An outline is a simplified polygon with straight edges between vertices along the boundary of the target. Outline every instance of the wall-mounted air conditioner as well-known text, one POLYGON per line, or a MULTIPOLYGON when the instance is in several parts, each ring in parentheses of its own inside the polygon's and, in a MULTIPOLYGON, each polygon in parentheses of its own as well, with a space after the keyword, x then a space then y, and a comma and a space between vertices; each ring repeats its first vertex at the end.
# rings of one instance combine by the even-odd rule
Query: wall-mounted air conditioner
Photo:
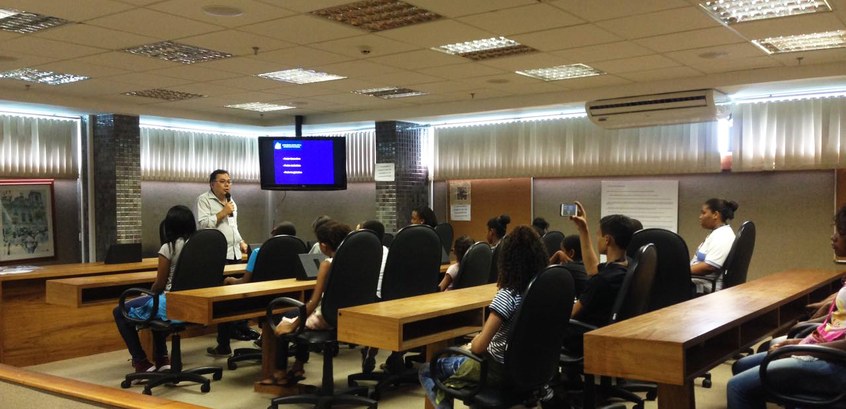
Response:
POLYGON ((713 89, 688 91, 588 101, 585 108, 591 121, 604 128, 627 128, 682 123, 705 122, 730 117, 729 99, 725 94, 713 89))

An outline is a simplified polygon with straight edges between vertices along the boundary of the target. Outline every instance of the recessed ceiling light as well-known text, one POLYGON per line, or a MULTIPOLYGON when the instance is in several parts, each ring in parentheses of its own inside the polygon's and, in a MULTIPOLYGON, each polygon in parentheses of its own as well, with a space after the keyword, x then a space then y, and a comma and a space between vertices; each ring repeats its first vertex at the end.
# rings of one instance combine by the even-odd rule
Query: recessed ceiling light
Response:
POLYGON ((161 99, 169 101, 178 101, 196 98, 201 98, 206 97, 205 95, 189 93, 165 89, 147 89, 149 90, 132 91, 124 93, 124 95, 145 97, 150 98, 161 99))
POLYGON ((202 7, 203 12, 208 15, 220 17, 234 17, 242 15, 243 11, 239 8, 221 5, 208 5, 202 7))
POLYGON ((769 54, 829 49, 846 47, 846 30, 833 31, 790 36, 776 37, 754 40, 752 42, 769 54))
POLYGON ((393 87, 384 87, 380 88, 364 89, 353 91, 353 93, 372 96, 384 99, 390 99, 410 97, 426 95, 425 92, 405 88, 393 87))
POLYGON ((137 55, 142 55, 185 64, 190 64, 232 57, 232 54, 217 51, 169 41, 164 41, 125 49, 122 51, 137 55))
POLYGON ((482 60, 522 54, 538 51, 530 47, 521 44, 505 37, 493 37, 491 38, 470 41, 458 43, 448 44, 432 48, 432 50, 438 51, 453 55, 456 55, 474 60, 482 60))
POLYGON ((574 64, 570 65, 564 65, 552 67, 532 69, 517 71, 515 73, 522 75, 547 81, 553 81, 603 75, 603 72, 584 64, 574 64))
POLYGON ((272 104, 268 103, 256 102, 249 103, 235 104, 229 105, 225 105, 225 107, 259 112, 267 112, 283 110, 292 109, 297 107, 292 106, 272 104))
POLYGON ((826 0, 718 0, 700 2, 699 5, 715 18, 726 24, 731 24, 749 21, 790 16, 794 15, 832 11, 826 0))
POLYGON ((70 23, 70 21, 56 17, 48 16, 29 12, 7 9, 0 9, 0 29, 7 31, 27 34, 59 26, 70 23))
POLYGON ((0 78, 13 79, 21 80, 31 82, 42 83, 52 85, 58 85, 70 83, 89 79, 89 77, 80 75, 59 73, 48 71, 43 71, 32 68, 23 68, 4 72, 0 72, 0 78))
POLYGON ((436 13, 398 0, 365 0, 357 2, 316 10, 309 13, 313 15, 361 28, 373 32, 382 31, 440 19, 442 17, 436 13))
POLYGON ((300 84, 306 84, 310 83, 330 81, 335 80, 344 79, 347 77, 332 74, 299 68, 293 69, 257 74, 260 77, 285 82, 300 84))

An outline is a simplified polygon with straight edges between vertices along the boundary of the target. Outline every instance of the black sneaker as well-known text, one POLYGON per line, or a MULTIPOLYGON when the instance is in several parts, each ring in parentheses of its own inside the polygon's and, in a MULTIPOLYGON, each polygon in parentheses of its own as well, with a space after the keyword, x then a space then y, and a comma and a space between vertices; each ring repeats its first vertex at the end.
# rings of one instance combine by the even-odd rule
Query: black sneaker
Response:
POLYGON ((214 347, 208 347, 207 350, 207 354, 220 357, 227 356, 231 355, 231 349, 229 348, 225 348, 227 349, 221 348, 219 344, 218 346, 214 347))

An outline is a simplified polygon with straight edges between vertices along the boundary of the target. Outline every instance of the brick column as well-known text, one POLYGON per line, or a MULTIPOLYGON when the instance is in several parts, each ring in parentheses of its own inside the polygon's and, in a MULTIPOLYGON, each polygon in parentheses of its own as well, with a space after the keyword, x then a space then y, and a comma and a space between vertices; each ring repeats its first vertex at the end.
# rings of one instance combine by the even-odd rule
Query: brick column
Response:
POLYGON ((116 243, 141 243, 140 137, 139 118, 135 116, 105 114, 95 116, 93 123, 93 183, 96 233, 96 258, 99 262, 104 259, 109 245, 116 243))
POLYGON ((429 190, 428 175, 428 169, 422 159, 422 153, 425 146, 426 133, 424 128, 416 124, 396 121, 389 121, 375 123, 376 137, 376 163, 393 163, 395 167, 395 180, 391 182, 376 182, 377 219, 385 225, 386 232, 395 232, 409 223, 411 210, 417 206, 428 205, 429 190))

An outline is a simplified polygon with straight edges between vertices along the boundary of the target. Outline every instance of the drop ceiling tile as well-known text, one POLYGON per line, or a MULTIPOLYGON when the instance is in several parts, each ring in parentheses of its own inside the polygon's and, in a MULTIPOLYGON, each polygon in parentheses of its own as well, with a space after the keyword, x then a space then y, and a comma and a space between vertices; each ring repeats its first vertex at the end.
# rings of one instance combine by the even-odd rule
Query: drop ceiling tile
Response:
POLYGON ((263 102, 278 101, 282 96, 278 94, 257 92, 251 92, 247 93, 234 93, 223 95, 213 95, 202 99, 198 104, 210 106, 222 106, 227 105, 254 102, 263 102))
POLYGON ((251 57, 259 60, 278 64, 278 68, 275 68, 273 71, 299 67, 310 69, 317 66, 351 60, 349 57, 307 47, 300 46, 272 51, 264 53, 260 52, 257 56, 251 57))
POLYGON ((429 94, 416 97, 410 101, 420 105, 438 103, 463 101, 471 99, 470 94, 463 92, 451 92, 447 93, 429 94))
MULTIPOLYGON (((189 1, 179 0, 170 0, 154 4, 149 8, 160 11, 224 27, 236 27, 293 15, 292 11, 265 3, 249 0, 228 0, 224 2, 217 0, 193 0, 189 1), (215 16, 206 13, 203 8, 207 6, 221 6, 239 8, 243 14, 236 16, 215 16)), ((276 4, 284 4, 282 1, 276 4)))
POLYGON ((280 85, 269 83, 268 80, 260 77, 248 75, 238 77, 212 81, 209 82, 210 84, 217 85, 249 91, 260 91, 280 87, 280 85))
POLYGON ((380 99, 371 96, 358 94, 350 92, 348 93, 342 93, 329 96, 316 96, 312 98, 313 100, 329 102, 339 104, 344 104, 354 106, 365 105, 369 105, 373 99, 380 99))
POLYGON ((688 31, 633 40, 633 42, 650 49, 659 52, 665 52, 700 48, 727 44, 744 43, 748 41, 732 30, 724 27, 715 27, 705 29, 688 31))
POLYGON ((253 33, 289 42, 300 44, 307 44, 363 35, 366 31, 339 23, 309 15, 297 15, 270 21, 239 27, 239 30, 253 33))
POLYGON ((718 64, 722 61, 733 60, 740 60, 750 58, 754 58, 766 55, 764 51, 750 43, 742 43, 720 46, 703 48, 692 50, 685 50, 672 52, 664 54, 666 56, 685 65, 692 66, 705 66, 713 64, 718 64))
POLYGON ((548 53, 535 52, 516 56, 499 58, 482 61, 478 62, 482 65, 493 67, 508 71, 522 70, 526 69, 551 67, 566 64, 568 61, 564 58, 548 53))
POLYGON ((324 65, 314 67, 314 69, 318 71, 327 72, 347 77, 371 77, 374 75, 393 73, 399 71, 399 69, 394 67, 381 65, 366 61, 358 60, 360 61, 350 61, 341 63, 324 65))
POLYGON ((207 96, 224 96, 243 93, 241 92, 243 91, 233 88, 205 83, 194 83, 190 84, 179 85, 168 88, 175 91, 197 94, 207 96))
POLYGON ((630 41, 622 41, 612 43, 595 45, 586 47, 573 48, 549 53, 566 59, 568 64, 577 63, 583 63, 588 64, 599 61, 605 61, 609 60, 642 56, 654 54, 654 52, 630 41))
POLYGON ((345 93, 351 92, 356 90, 374 88, 385 86, 383 84, 375 82, 371 80, 362 80, 354 78, 349 78, 339 81, 332 81, 320 84, 325 88, 330 89, 336 92, 345 93))
POLYGON ((514 40, 526 45, 537 49, 541 51, 552 51, 621 41, 622 38, 594 25, 585 24, 576 26, 546 30, 534 33, 517 35, 510 37, 514 40))
POLYGON ((115 90, 118 92, 123 92, 149 89, 156 88, 168 88, 180 85, 184 85, 192 81, 189 80, 167 77, 157 75, 141 73, 132 73, 108 77, 106 79, 126 84, 123 88, 126 90, 115 90))
POLYGON ((639 15, 664 10, 683 7, 690 6, 690 3, 680 0, 593 0, 589 1, 579 0, 553 0, 546 3, 562 9, 585 20, 595 22, 629 16, 639 15))
POLYGON ((769 37, 795 35, 846 29, 846 24, 833 13, 823 13, 809 14, 776 19, 760 20, 732 25, 731 28, 737 30, 737 32, 751 40, 769 37))
POLYGON ((193 81, 211 81, 238 77, 242 75, 240 74, 190 65, 180 65, 174 67, 149 71, 146 73, 153 75, 160 75, 168 77, 178 78, 193 81))
POLYGON ((379 35, 387 38, 428 48, 454 43, 488 38, 496 36, 496 34, 467 25, 453 20, 443 19, 385 31, 379 32, 379 35))
POLYGON ((253 56, 256 52, 252 47, 259 47, 258 52, 266 52, 295 46, 295 44, 268 37, 236 30, 227 30, 184 38, 179 42, 200 47, 229 53, 238 56, 253 56))
POLYGON ((293 97, 308 97, 337 94, 337 90, 323 86, 319 83, 299 85, 295 84, 287 84, 277 81, 266 79, 265 80, 271 83, 281 84, 284 86, 272 88, 272 92, 276 92, 293 97))
POLYGON ((348 56, 352 58, 365 58, 370 59, 375 57, 388 55, 412 50, 419 47, 410 44, 393 40, 373 34, 364 35, 311 44, 310 47, 316 48, 334 53, 348 56), (369 51, 366 53, 362 53, 363 48, 369 51))
MULTIPOLYGON (((438 82, 434 82, 416 85, 415 89, 432 94, 444 94, 455 93, 456 91, 460 91, 478 88, 478 84, 474 84, 468 81, 440 81, 438 82)), ((466 93, 462 94, 466 96, 466 93)))
POLYGON ((710 17, 696 5, 682 8, 660 11, 643 15, 637 15, 598 22, 597 25, 615 34, 628 39, 641 38, 697 29, 721 27, 720 23, 710 17))
POLYGON ((117 68, 104 66, 81 63, 76 60, 63 60, 65 61, 54 62, 46 64, 41 64, 33 67, 41 70, 65 73, 70 73, 80 75, 84 75, 93 78, 107 77, 112 76, 126 74, 130 71, 117 68))
POLYGON ((161 59, 131 54, 119 51, 113 51, 75 59, 80 62, 119 68, 130 71, 142 71, 160 68, 172 67, 178 63, 166 61, 161 59))
POLYGON ((14 57, 7 54, 0 50, 0 71, 6 71, 20 68, 33 67, 54 62, 54 58, 22 54, 14 54, 14 57))
POLYGON ((5 41, 0 44, 0 54, 10 55, 16 53, 23 53, 53 58, 58 60, 60 59, 77 58, 99 54, 106 52, 104 49, 72 44, 58 41, 28 36, 5 41))
MULTIPOLYGON (((298 12, 308 12, 355 2, 357 0, 286 0, 281 7, 298 12)), ((279 4, 279 0, 259 0, 262 2, 272 4, 279 4)))
POLYGON ((551 81, 547 82, 539 80, 535 80, 535 82, 530 84, 515 83, 497 84, 487 84, 487 88, 491 88, 514 95, 546 94, 547 93, 560 92, 563 90, 558 85, 561 83, 567 81, 551 81))
POLYGON ((75 24, 73 25, 68 25, 38 32, 32 35, 34 37, 50 39, 58 41, 63 41, 80 45, 95 45, 99 48, 111 50, 119 50, 139 45, 158 41, 156 38, 139 35, 121 31, 84 24, 75 24), (92 44, 92 39, 97 39, 96 44, 92 44))
POLYGON ((394 54, 381 57, 371 58, 367 59, 372 62, 406 69, 427 69, 431 67, 435 67, 455 64, 468 61, 465 58, 436 51, 425 49, 394 54))
POLYGON ((37 13, 61 18, 75 22, 80 22, 98 17, 112 14, 130 9, 132 6, 119 1, 105 0, 85 0, 63 1, 42 1, 20 0, 3 0, 0 7, 9 9, 13 9, 37 13))
POLYGON ((123 92, 122 90, 126 88, 126 84, 107 79, 97 78, 93 78, 88 80, 62 85, 62 92, 78 96, 84 96, 88 97, 93 96, 114 96, 123 92))
POLYGON ((412 4, 437 13, 446 17, 456 17, 496 10, 504 9, 533 4, 538 0, 468 0, 454 1, 432 0, 407 0, 412 4))
POLYGON ((802 65, 802 66, 842 61, 846 62, 846 48, 840 48, 838 49, 833 49, 802 52, 775 54, 769 57, 781 62, 786 66, 793 66, 802 65))
POLYGON ((601 75, 597 76, 580 78, 570 80, 566 80, 567 86, 572 89, 582 89, 618 86, 633 83, 627 79, 611 75, 601 75))
POLYGON ((235 57, 233 58, 217 60, 201 63, 204 68, 220 70, 249 75, 256 75, 262 73, 275 71, 283 69, 279 63, 259 60, 254 57, 235 57))
POLYGON ((650 55, 646 56, 636 57, 598 62, 593 63, 591 66, 601 71, 613 74, 629 72, 671 67, 680 65, 676 61, 659 55, 650 55))
POLYGON ((127 11, 91 20, 86 23, 96 26, 134 33, 140 35, 156 38, 160 40, 170 40, 177 41, 183 38, 221 30, 222 27, 196 21, 187 18, 147 9, 138 8, 127 11))
POLYGON ((692 68, 684 66, 680 67, 673 67, 642 71, 623 73, 617 74, 618 76, 634 82, 648 82, 682 78, 687 78, 696 77, 704 75, 703 73, 692 68))
POLYGON ((471 15, 459 18, 456 20, 482 29, 505 36, 515 34, 531 32, 581 24, 585 23, 585 21, 554 7, 541 3, 536 3, 525 6, 498 10, 486 13, 471 15))
POLYGON ((450 79, 457 79, 457 80, 479 76, 486 76, 500 74, 507 72, 507 70, 505 70, 483 65, 477 62, 463 62, 465 63, 428 68, 422 71, 429 75, 450 79))
POLYGON ((728 72, 746 70, 751 70, 763 68, 777 67, 784 66, 778 60, 767 56, 738 59, 712 60, 707 64, 700 64, 696 65, 697 69, 706 73, 711 74, 728 72))
POLYGON ((408 87, 413 88, 413 84, 418 84, 441 81, 441 78, 431 76, 420 73, 408 71, 399 71, 387 74, 362 76, 360 79, 377 83, 382 84, 381 86, 385 86, 408 87))

